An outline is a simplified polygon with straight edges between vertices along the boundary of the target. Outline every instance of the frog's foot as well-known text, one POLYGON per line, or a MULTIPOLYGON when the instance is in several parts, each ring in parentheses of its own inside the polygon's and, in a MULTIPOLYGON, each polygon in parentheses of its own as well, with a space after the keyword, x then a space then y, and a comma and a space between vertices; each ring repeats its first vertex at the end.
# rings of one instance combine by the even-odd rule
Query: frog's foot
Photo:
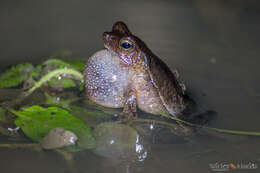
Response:
POLYGON ((124 122, 125 122, 136 119, 137 117, 137 113, 135 112, 126 112, 122 111, 124 112, 120 113, 119 117, 119 121, 124 122))
POLYGON ((121 121, 125 121, 132 120, 137 118, 136 105, 136 99, 135 95, 131 95, 126 101, 124 107, 122 114, 121 112, 119 117, 121 121))

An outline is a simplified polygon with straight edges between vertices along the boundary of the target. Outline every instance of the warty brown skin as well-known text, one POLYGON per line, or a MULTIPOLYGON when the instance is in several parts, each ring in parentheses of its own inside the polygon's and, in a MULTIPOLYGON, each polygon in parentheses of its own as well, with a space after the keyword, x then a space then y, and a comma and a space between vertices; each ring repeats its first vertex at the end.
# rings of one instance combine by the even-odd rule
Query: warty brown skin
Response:
MULTIPOLYGON (((86 80, 86 92, 90 99, 105 106, 114 107, 124 107, 123 114, 124 116, 131 117, 136 116, 136 105, 143 111, 153 114, 159 114, 162 112, 167 112, 174 116, 178 116, 185 109, 186 105, 184 97, 185 97, 185 90, 182 84, 178 80, 176 75, 174 75, 167 65, 155 55, 152 52, 143 41, 131 33, 127 26, 122 22, 116 22, 113 27, 111 32, 104 32, 103 35, 104 45, 111 54, 120 59, 118 64, 112 67, 121 70, 127 70, 127 84, 120 86, 121 91, 125 92, 119 94, 121 100, 117 102, 111 97, 113 101, 109 101, 117 104, 114 105, 108 104, 106 99, 97 99, 97 90, 90 89, 88 86, 90 84, 88 78, 92 78, 93 72, 87 69, 88 65, 85 70, 86 80)), ((118 85, 110 85, 112 89, 116 88, 118 91, 118 85)), ((106 64, 102 65, 106 67, 106 64)), ((97 71, 101 73, 103 71, 97 71)), ((103 97, 99 95, 99 98, 103 97)))

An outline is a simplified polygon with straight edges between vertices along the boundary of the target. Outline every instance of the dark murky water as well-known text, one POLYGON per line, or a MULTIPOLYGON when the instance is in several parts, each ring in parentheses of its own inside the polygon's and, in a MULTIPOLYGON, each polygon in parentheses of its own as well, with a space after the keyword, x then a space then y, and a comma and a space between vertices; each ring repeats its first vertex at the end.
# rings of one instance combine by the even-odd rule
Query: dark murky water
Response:
MULTIPOLYGON (((101 36, 102 32, 110 29, 113 23, 118 20, 125 21, 133 32, 144 40, 150 48, 172 68, 177 68, 189 88, 200 104, 218 112, 218 118, 210 125, 219 128, 255 131, 260 131, 259 123, 260 119, 260 72, 259 68, 260 42, 260 4, 255 0, 250 1, 234 0, 226 1, 210 0, 140 1, 135 0, 129 1, 68 1, 50 0, 42 1, 4 1, 0 1, 0 68, 10 65, 28 61, 36 63, 57 51, 64 49, 71 50, 77 58, 83 60, 103 47, 101 36)), ((246 137, 226 135, 221 137, 204 135, 196 137, 195 143, 182 143, 174 142, 174 136, 168 136, 163 143, 149 144, 150 149, 146 160, 138 163, 122 163, 117 160, 96 155, 91 151, 80 153, 75 159, 80 172, 123 172, 127 173, 138 172, 212 172, 208 164, 223 163, 256 163, 260 168, 260 153, 259 148, 260 138, 254 137, 246 137)), ((23 149, 12 149, 0 148, 0 172, 7 173, 54 172, 58 173, 69 172, 63 159, 55 153, 51 152, 41 153, 23 149)), ((9 138, 1 136, 0 143, 9 142, 9 138)), ((259 172, 259 168, 245 172, 259 172)))

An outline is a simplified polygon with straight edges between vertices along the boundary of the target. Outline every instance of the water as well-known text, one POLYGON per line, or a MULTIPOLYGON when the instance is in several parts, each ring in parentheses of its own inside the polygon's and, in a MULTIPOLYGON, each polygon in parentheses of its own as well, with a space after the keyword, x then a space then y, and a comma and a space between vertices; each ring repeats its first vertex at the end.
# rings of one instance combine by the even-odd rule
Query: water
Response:
MULTIPOLYGON (((9 65, 28 61, 37 63, 53 53, 63 49, 71 50, 75 58, 84 60, 96 51, 103 47, 101 36, 102 32, 110 30, 114 21, 121 20, 128 24, 131 31, 147 43, 151 50, 167 63, 172 69, 177 68, 182 78, 199 103, 218 112, 218 118, 210 125, 219 128, 255 131, 260 131, 259 125, 260 99, 259 67, 260 25, 259 21, 260 13, 260 4, 256 1, 229 0, 231 1, 206 0, 142 1, 133 0, 129 1, 71 1, 47 0, 45 1, 1 1, 0 10, 0 70, 9 65)), ((217 137, 213 135, 199 135, 194 138, 195 143, 183 142, 176 142, 175 137, 170 135, 166 138, 161 139, 161 143, 148 143, 149 148, 148 157, 144 162, 134 163, 122 163, 115 159, 106 158, 98 155, 91 151, 79 153, 76 157, 76 166, 80 172, 149 172, 153 173, 160 172, 212 172, 208 164, 223 163, 246 163, 253 162, 260 166, 259 137, 246 137, 225 135, 217 137)), ((14 149, 0 148, 0 158, 1 172, 5 173, 26 172, 69 172, 63 158, 53 152, 38 153, 27 149, 14 149)), ((7 143, 13 140, 1 136, 1 143, 7 143)), ((259 172, 259 168, 255 170, 246 170, 246 172, 259 172)))

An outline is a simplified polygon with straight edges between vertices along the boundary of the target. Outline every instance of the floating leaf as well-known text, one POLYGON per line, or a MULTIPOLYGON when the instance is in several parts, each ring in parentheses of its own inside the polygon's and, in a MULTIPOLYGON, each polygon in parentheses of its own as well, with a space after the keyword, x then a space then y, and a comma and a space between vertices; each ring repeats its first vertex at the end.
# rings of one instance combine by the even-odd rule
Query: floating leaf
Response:
POLYGON ((45 105, 58 106, 65 109, 70 111, 75 116, 79 118, 85 122, 87 122, 88 126, 91 127, 97 125, 98 122, 110 119, 112 118, 114 113, 106 113, 101 110, 95 109, 94 105, 90 108, 86 108, 86 106, 77 106, 72 104, 72 102, 78 101, 81 99, 78 97, 69 97, 68 99, 68 95, 65 100, 65 98, 52 96, 46 93, 44 93, 45 97, 45 101, 44 103, 45 105))
POLYGON ((89 127, 81 120, 77 118, 72 115, 67 111, 58 107, 53 107, 43 108, 39 106, 35 105, 22 110, 17 111, 15 110, 11 110, 12 113, 19 117, 15 120, 15 124, 20 127, 25 134, 27 136, 36 142, 40 142, 47 134, 51 130, 54 128, 61 127, 72 132, 77 136, 79 140, 75 146, 71 146, 73 151, 92 148, 95 146, 95 140, 92 135, 89 127))

